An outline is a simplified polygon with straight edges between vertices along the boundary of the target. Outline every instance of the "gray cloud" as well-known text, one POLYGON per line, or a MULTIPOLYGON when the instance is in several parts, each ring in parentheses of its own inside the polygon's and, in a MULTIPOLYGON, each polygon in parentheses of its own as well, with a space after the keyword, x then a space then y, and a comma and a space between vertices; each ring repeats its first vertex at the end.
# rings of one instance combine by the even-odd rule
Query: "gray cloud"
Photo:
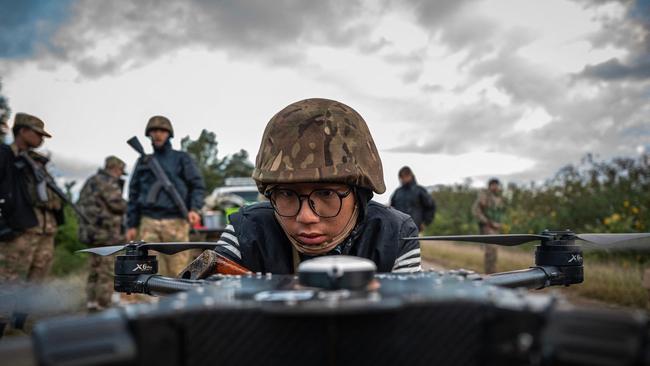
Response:
POLYGON ((650 78, 650 54, 647 54, 648 60, 633 61, 625 64, 618 59, 614 58, 596 65, 589 65, 585 67, 581 74, 583 76, 589 78, 605 80, 611 80, 628 79, 641 80, 650 78))
POLYGON ((622 19, 603 19, 604 26, 602 30, 593 35, 590 39, 594 47, 601 47, 612 46, 625 49, 628 51, 625 59, 614 58, 595 65, 587 65, 578 76, 590 79, 610 81, 623 80, 650 80, 650 1, 644 0, 622 2, 627 6, 626 16, 622 19))
POLYGON ((400 2, 406 7, 412 9, 417 18, 418 22, 427 28, 438 28, 442 25, 448 23, 450 19, 460 12, 471 3, 477 3, 479 0, 442 0, 438 1, 418 0, 407 0, 409 1, 400 2))
MULTIPOLYGON (((224 51, 229 57, 259 61, 279 68, 307 64, 307 46, 322 46, 355 49, 364 54, 376 54, 395 68, 405 84, 414 84, 422 90, 422 98, 415 100, 398 97, 357 95, 362 100, 382 113, 382 117, 400 126, 393 151, 458 154, 474 150, 501 152, 533 159, 538 164, 528 172, 518 173, 517 179, 547 176, 568 162, 575 161, 588 152, 597 152, 604 156, 629 154, 650 139, 648 128, 650 63, 647 13, 639 12, 638 5, 648 2, 621 2, 630 9, 624 20, 601 16, 602 29, 588 37, 594 47, 622 47, 629 50, 629 57, 588 66, 577 76, 554 74, 540 65, 518 56, 518 51, 539 36, 527 28, 508 28, 474 11, 477 0, 383 0, 378 9, 371 9, 360 1, 238 0, 214 1, 111 1, 77 0, 67 23, 57 29, 49 41, 52 46, 39 50, 39 62, 49 67, 62 62, 73 65, 83 77, 93 78, 137 68, 159 58, 186 48, 224 51), (486 97, 445 112, 435 109, 435 97, 447 91, 435 80, 423 79, 429 48, 443 47, 450 54, 460 53, 465 59, 459 66, 468 72, 468 78, 456 87, 458 94, 486 79, 494 79, 497 89, 511 99, 511 105, 497 105, 486 97), (429 35, 429 43, 412 52, 395 53, 389 40, 371 36, 376 19, 395 9, 406 10, 429 35), (513 128, 529 108, 543 108, 553 119, 547 125, 529 132, 517 131, 513 128), (566 91, 585 85, 599 85, 603 80, 607 84, 591 95, 574 97, 566 91), (96 48, 111 39, 108 49, 96 48), (640 81, 629 86, 628 80, 640 81)), ((55 157, 60 169, 76 179, 83 179, 97 168, 55 157)), ((323 80, 351 93, 361 93, 350 81, 331 75, 319 75, 319 66, 312 63, 310 77, 323 80)), ((586 7, 595 7, 607 1, 584 2, 586 7)))
MULTIPOLYGON (((513 138, 514 133, 510 132, 512 124, 520 117, 522 112, 516 108, 504 108, 486 101, 481 101, 470 105, 465 105, 452 111, 448 114, 432 117, 436 123, 435 132, 430 133, 432 137, 422 144, 416 143, 423 135, 412 133, 412 140, 390 150, 397 152, 408 152, 458 154, 476 150, 491 151, 504 151, 497 148, 513 138)), ((424 121, 420 124, 424 127, 424 121)))
POLYGON ((386 46, 387 41, 383 39, 375 40, 367 38, 370 26, 365 20, 368 15, 360 1, 347 1, 343 7, 338 1, 308 1, 288 0, 270 1, 256 0, 242 1, 232 0, 216 2, 199 0, 189 1, 127 1, 98 2, 91 0, 79 0, 74 6, 70 22, 58 30, 51 40, 57 51, 43 56, 73 64, 83 76, 92 78, 136 68, 161 56, 171 54, 184 48, 220 49, 235 57, 252 58, 278 66, 294 65, 304 60, 304 44, 337 47, 356 47, 365 52, 375 52, 386 46), (109 50, 95 49, 104 41, 112 39, 109 50))
POLYGON ((379 40, 370 40, 365 42, 361 42, 359 46, 359 50, 364 53, 369 54, 377 53, 388 46, 390 46, 392 43, 382 36, 379 40))
MULTIPOLYGON (((404 135, 417 136, 395 147, 392 151, 409 152, 459 154, 470 151, 488 151, 505 153, 532 159, 536 164, 529 170, 506 177, 511 180, 524 181, 549 177, 565 164, 577 161, 587 153, 596 153, 605 158, 634 154, 637 146, 644 145, 650 138, 650 107, 647 102, 650 91, 650 83, 611 83, 593 93, 572 95, 570 91, 591 86, 591 81, 551 72, 540 65, 520 57, 516 53, 517 47, 501 47, 495 55, 474 62, 469 66, 472 77, 467 84, 456 87, 459 93, 474 85, 484 78, 495 78, 495 85, 499 91, 510 97, 511 104, 506 106, 497 105, 485 99, 455 109, 435 117, 423 119, 404 135), (514 127, 527 108, 543 108, 552 118, 548 124, 531 131, 516 131, 514 127), (435 118, 435 127, 428 122, 435 118)), ((512 40, 510 44, 525 45, 527 39, 532 39, 534 34, 512 40)))
POLYGON ((52 174, 58 177, 65 177, 65 181, 77 181, 77 188, 80 188, 84 181, 98 169, 102 164, 94 165, 79 159, 53 153, 47 153, 50 155, 51 161, 47 168, 52 172, 52 174))

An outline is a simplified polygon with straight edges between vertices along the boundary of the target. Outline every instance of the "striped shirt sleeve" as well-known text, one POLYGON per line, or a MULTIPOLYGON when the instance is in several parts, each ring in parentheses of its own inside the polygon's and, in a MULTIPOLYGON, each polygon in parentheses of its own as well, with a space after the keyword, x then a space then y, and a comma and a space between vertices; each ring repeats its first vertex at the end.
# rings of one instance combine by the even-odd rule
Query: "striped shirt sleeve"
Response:
POLYGON ((216 248, 214 250, 223 255, 239 263, 242 261, 242 257, 238 240, 233 225, 227 225, 224 230, 216 244, 216 248))
MULTIPOLYGON (((400 249, 392 269, 392 273, 407 273, 418 272, 422 270, 421 265, 421 256, 419 240, 400 240, 399 245, 400 249)), ((400 238, 411 237, 418 237, 418 230, 411 218, 404 223, 400 232, 400 238)))

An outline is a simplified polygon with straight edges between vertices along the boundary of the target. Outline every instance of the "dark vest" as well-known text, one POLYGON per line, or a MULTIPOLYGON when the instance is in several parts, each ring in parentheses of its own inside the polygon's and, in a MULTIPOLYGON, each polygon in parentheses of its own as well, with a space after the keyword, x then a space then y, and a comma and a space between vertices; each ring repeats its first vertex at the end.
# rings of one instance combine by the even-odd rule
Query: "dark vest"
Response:
MULTIPOLYGON (((242 264, 253 272, 258 272, 280 274, 290 274, 294 272, 292 247, 280 225, 275 218, 273 209, 268 201, 243 208, 237 213, 231 215, 230 219, 239 242, 239 246, 242 256, 242 264)), ((420 246, 418 240, 402 241, 401 238, 410 236, 417 237, 418 231, 412 219, 407 215, 372 201, 367 205, 367 212, 363 221, 355 230, 349 243, 349 248, 343 248, 343 252, 350 255, 371 259, 376 263, 378 272, 390 272, 396 259, 401 255, 420 246)))
POLYGON ((19 232, 38 225, 38 223, 29 194, 28 187, 28 180, 26 176, 28 168, 19 170, 16 166, 17 158, 12 151, 10 146, 4 144, 0 144, 0 212, 1 210, 0 226, 3 222, 14 231, 19 232))

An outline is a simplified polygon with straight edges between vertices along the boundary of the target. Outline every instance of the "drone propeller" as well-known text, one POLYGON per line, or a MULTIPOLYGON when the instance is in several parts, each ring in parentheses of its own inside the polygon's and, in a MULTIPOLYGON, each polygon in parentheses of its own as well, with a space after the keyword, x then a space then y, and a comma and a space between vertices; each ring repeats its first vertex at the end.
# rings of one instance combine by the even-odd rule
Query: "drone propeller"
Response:
POLYGON ((493 235, 461 235, 439 236, 428 236, 404 238, 405 239, 427 240, 442 241, 448 241, 471 242, 489 244, 493 244, 505 246, 517 246, 529 242, 548 238, 547 236, 530 234, 497 234, 493 235))
POLYGON ((97 247, 89 248, 76 251, 79 253, 90 253, 97 254, 101 256, 107 256, 118 252, 126 248, 127 245, 119 245, 117 246, 113 246, 97 247))
POLYGON ((505 234, 483 235, 463 235, 441 236, 430 236, 403 238, 405 239, 445 241, 473 242, 475 243, 494 244, 504 246, 517 246, 528 242, 540 240, 560 240, 575 239, 584 241, 600 249, 633 249, 646 248, 650 249, 650 233, 634 233, 612 234, 593 233, 581 234, 575 234, 569 231, 563 232, 554 232, 546 231, 538 235, 532 234, 505 234))
POLYGON ((97 247, 80 250, 77 252, 83 252, 96 254, 102 256, 108 256, 130 247, 136 250, 141 249, 150 250, 154 250, 161 253, 171 255, 189 249, 213 249, 217 246, 216 242, 179 242, 157 243, 146 243, 142 242, 140 243, 130 243, 122 245, 112 246, 97 247))
POLYGON ((602 249, 650 249, 650 233, 633 233, 611 234, 604 234, 601 233, 597 234, 577 234, 576 238, 584 241, 602 249))

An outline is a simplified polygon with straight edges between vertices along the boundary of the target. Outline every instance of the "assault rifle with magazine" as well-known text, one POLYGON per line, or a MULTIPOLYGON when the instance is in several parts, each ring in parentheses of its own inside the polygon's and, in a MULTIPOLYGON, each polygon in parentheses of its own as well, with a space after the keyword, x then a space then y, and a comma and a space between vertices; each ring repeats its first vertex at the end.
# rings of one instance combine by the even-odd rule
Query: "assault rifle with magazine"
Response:
POLYGON ((146 154, 143 147, 138 138, 135 136, 127 140, 127 144, 140 154, 140 163, 144 164, 152 171, 156 178, 156 181, 149 191, 146 198, 147 203, 153 203, 155 202, 160 191, 163 190, 168 194, 184 218, 187 219, 189 214, 188 208, 183 199, 157 160, 151 155, 146 154))
POLYGON ((22 164, 23 162, 32 170, 36 183, 36 191, 38 200, 42 202, 48 202, 48 195, 47 190, 48 188, 61 199, 64 203, 69 205, 83 222, 87 224, 91 224, 89 220, 83 213, 56 184, 53 178, 46 170, 43 165, 36 162, 28 152, 24 151, 19 153, 19 157, 23 158, 16 164, 22 164))

